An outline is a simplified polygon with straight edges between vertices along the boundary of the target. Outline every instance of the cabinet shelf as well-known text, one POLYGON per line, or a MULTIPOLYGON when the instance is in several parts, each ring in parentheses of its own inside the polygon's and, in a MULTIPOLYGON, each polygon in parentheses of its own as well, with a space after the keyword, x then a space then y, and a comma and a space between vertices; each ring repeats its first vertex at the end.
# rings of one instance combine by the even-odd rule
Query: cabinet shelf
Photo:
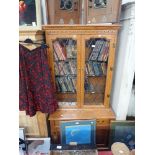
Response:
POLYGON ((64 95, 63 94, 67 95, 68 93, 68 95, 72 94, 76 94, 76 90, 75 92, 68 92, 70 91, 66 92, 58 92, 58 91, 55 93, 60 95, 60 94, 64 95))
POLYGON ((89 91, 85 91, 85 94, 103 94, 103 92, 91 91, 93 92, 89 91))
POLYGON ((105 77, 107 76, 105 75, 98 75, 100 76, 96 75, 86 75, 86 77, 94 78, 105 77))
POLYGON ((57 77, 76 77, 78 75, 74 74, 69 74, 65 75, 54 75, 57 77))
MULTIPOLYGON (((77 75, 75 74, 69 74, 65 75, 54 75, 57 77, 77 77, 77 75)), ((100 76, 96 75, 86 75, 86 77, 94 78, 105 77, 107 76, 105 75, 98 75, 100 76)))
POLYGON ((87 60, 85 61, 86 63, 90 62, 94 62, 103 63, 107 63, 107 61, 103 61, 93 60, 87 60))
POLYGON ((76 61, 78 59, 76 58, 66 58, 66 60, 53 60, 56 62, 66 62, 66 63, 70 61, 76 61))

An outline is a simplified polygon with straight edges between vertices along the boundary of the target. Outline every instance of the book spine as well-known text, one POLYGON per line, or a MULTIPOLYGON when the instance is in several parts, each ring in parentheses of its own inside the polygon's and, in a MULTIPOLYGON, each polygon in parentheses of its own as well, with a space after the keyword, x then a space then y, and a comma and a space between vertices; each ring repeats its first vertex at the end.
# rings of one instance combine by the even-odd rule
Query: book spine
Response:
POLYGON ((57 55, 55 51, 56 50, 53 50, 54 56, 54 60, 57 61, 59 60, 57 55))
POLYGON ((74 75, 77 73, 76 66, 76 61, 70 61, 69 64, 71 72, 71 74, 75 74, 74 75))
POLYGON ((58 92, 61 92, 62 91, 59 83, 58 78, 56 78, 56 88, 58 92))
POLYGON ((62 48, 61 53, 62 51, 62 56, 63 60, 67 60, 66 59, 67 56, 65 47, 60 47, 62 48))
POLYGON ((95 47, 94 47, 91 55, 90 56, 89 60, 97 60, 99 54, 101 50, 103 42, 102 40, 97 40, 95 44, 95 47))
POLYGON ((88 63, 86 63, 85 68, 86 75, 89 75, 88 67, 88 63))
POLYGON ((54 45, 54 49, 56 52, 59 58, 59 60, 65 60, 65 57, 63 53, 63 49, 57 40, 56 42, 55 40, 54 45))
POLYGON ((89 88, 88 79, 86 77, 84 85, 86 93, 87 92, 89 91, 89 88))
POLYGON ((57 62, 54 62, 55 74, 56 75, 60 75, 58 66, 57 62))
POLYGON ((59 81, 61 88, 62 92, 67 92, 67 89, 64 82, 64 78, 62 76, 61 78, 60 76, 59 81))
POLYGON ((58 63, 59 71, 60 75, 65 75, 63 68, 63 66, 61 62, 58 63))
POLYGON ((88 65, 89 75, 94 76, 95 74, 93 66, 93 62, 88 62, 88 65))
POLYGON ((86 92, 90 92, 94 93, 94 89, 93 85, 89 82, 88 78, 85 79, 85 85, 84 83, 85 89, 86 92))
POLYGON ((54 50, 56 53, 59 59, 60 61, 61 59, 61 57, 58 46, 58 42, 56 40, 53 45, 54 49, 54 50))
POLYGON ((97 63, 97 64, 99 71, 99 75, 102 76, 103 75, 102 66, 101 68, 101 63, 97 63))
POLYGON ((106 62, 108 58, 109 54, 109 42, 106 43, 105 55, 103 60, 106 62))
POLYGON ((73 87, 76 93, 76 78, 73 78, 72 76, 71 82, 72 80, 73 87))
POLYGON ((74 86, 71 79, 73 78, 68 77, 68 84, 71 92, 75 92, 74 86))
POLYGON ((106 63, 102 63, 101 66, 103 74, 104 75, 106 75, 107 69, 107 64, 106 63))
POLYGON ((89 63, 87 63, 88 73, 88 75, 91 75, 91 72, 89 63))
POLYGON ((103 56, 105 51, 105 41, 103 41, 102 46, 102 47, 98 56, 98 61, 102 61, 103 56))
POLYGON ((70 91, 70 89, 67 77, 64 77, 63 80, 65 86, 68 92, 70 91))
POLYGON ((93 66, 95 74, 95 76, 99 76, 100 74, 99 68, 98 67, 98 63, 97 62, 93 62, 93 66))

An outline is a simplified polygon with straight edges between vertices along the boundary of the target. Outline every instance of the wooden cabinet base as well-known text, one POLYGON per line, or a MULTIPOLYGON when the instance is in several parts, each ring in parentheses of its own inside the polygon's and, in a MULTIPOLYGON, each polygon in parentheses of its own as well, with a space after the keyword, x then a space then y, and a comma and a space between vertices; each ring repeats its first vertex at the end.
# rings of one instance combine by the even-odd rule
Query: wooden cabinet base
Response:
POLYGON ((51 135, 52 143, 56 144, 60 144, 61 143, 60 136, 60 125, 61 121, 67 121, 80 120, 84 120, 95 119, 96 121, 96 142, 97 146, 102 147, 107 147, 108 145, 109 134, 110 126, 110 121, 115 119, 115 116, 112 110, 110 109, 96 109, 95 111, 92 109, 68 109, 66 110, 57 110, 54 114, 50 115, 49 119, 50 123, 51 131, 51 135))

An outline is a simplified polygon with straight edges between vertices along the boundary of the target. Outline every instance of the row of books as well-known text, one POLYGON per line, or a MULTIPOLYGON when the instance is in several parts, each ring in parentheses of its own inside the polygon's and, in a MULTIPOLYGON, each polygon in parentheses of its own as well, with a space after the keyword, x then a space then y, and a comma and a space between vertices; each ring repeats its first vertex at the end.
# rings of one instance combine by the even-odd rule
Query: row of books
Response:
POLYGON ((74 77, 56 77, 56 83, 57 91, 60 92, 76 92, 76 78, 74 77))
POLYGON ((91 48, 90 57, 89 55, 89 60, 95 61, 93 60, 98 61, 102 61, 106 62, 108 58, 109 54, 109 41, 103 40, 98 40, 94 43, 96 44, 91 46, 94 48, 91 48))
POLYGON ((86 63, 86 65, 85 69, 86 75, 91 76, 101 76, 106 75, 107 69, 107 64, 105 63, 96 62, 88 61, 90 62, 86 63))
POLYGON ((67 74, 71 75, 69 74, 74 75, 78 74, 77 73, 77 62, 73 60, 72 61, 66 62, 60 61, 62 62, 54 62, 55 74, 56 75, 69 75, 67 74))
MULTIPOLYGON (((71 92, 75 93, 76 91, 76 78, 74 77, 56 77, 56 87, 58 92, 66 93, 67 92, 71 92)), ((86 93, 87 92, 95 93, 94 87, 91 82, 87 79, 89 78, 86 78, 85 81, 84 85, 86 93)))
POLYGON ((87 79, 89 78, 85 78, 85 80, 84 87, 86 92, 91 92, 91 93, 95 92, 94 87, 92 84, 93 83, 89 83, 91 82, 87 79))
POLYGON ((72 40, 69 40, 67 45, 64 46, 63 44, 58 41, 55 41, 53 44, 54 53, 54 57, 55 61, 61 60, 65 60, 69 58, 76 58, 77 56, 77 52, 75 43, 74 45, 72 40))

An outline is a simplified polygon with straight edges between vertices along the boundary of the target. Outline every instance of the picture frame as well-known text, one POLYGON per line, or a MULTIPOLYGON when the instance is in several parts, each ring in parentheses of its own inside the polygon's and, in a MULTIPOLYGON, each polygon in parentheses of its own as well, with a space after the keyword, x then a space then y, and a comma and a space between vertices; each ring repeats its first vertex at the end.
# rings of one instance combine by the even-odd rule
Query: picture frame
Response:
POLYGON ((95 145, 96 143, 96 139, 95 135, 96 131, 96 121, 94 120, 78 120, 74 121, 61 121, 60 128, 61 126, 61 144, 66 145, 73 145, 71 144, 80 145, 84 144, 91 145, 95 145))
POLYGON ((135 121, 111 121, 110 128, 109 144, 109 148, 111 148, 111 145, 116 142, 121 142, 127 145, 130 150, 136 149, 135 148, 135 121))
POLYGON ((50 151, 50 149, 51 141, 49 137, 45 138, 28 138, 26 139, 28 144, 28 153, 31 155, 37 155, 35 154, 40 155, 49 155, 50 151))
MULTIPOLYGON (((19 12, 19 31, 29 31, 33 30, 31 31, 37 30, 35 31, 40 30, 41 30, 41 25, 42 21, 41 16, 41 1, 39 0, 29 0, 25 0, 25 3, 27 3, 27 8, 31 8, 28 6, 32 4, 30 4, 31 2, 32 1, 34 3, 35 1, 35 7, 35 11, 36 12, 32 13, 32 10, 34 10, 34 9, 32 9, 27 10, 27 12, 19 12), (28 18, 32 16, 31 15, 28 17, 26 15, 31 13, 32 14, 36 14, 35 15, 35 21, 32 21, 31 24, 29 22, 27 25, 26 20, 22 19, 25 17, 28 18)), ((31 20, 30 18, 29 21, 31 20)))

